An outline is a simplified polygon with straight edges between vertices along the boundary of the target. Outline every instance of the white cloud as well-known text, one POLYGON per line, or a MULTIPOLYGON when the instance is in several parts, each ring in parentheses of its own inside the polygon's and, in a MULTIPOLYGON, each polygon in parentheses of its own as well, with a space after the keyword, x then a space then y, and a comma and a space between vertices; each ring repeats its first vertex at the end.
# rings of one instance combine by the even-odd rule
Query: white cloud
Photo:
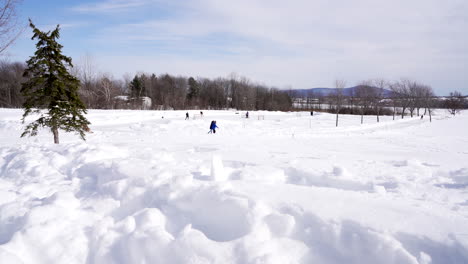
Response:
MULTIPOLYGON (((450 82, 454 80, 468 81, 462 72, 468 65, 468 37, 465 32, 468 27, 468 3, 463 0, 414 0, 410 1, 398 0, 334 0, 292 0, 288 1, 272 0, 245 0, 229 1, 207 0, 160 0, 156 6, 154 1, 108 1, 93 5, 97 10, 112 10, 128 6, 146 8, 171 7, 171 13, 161 18, 144 16, 138 23, 125 23, 99 31, 96 36, 104 41, 137 45, 144 43, 152 43, 156 46, 164 45, 164 64, 159 65, 164 71, 189 74, 196 71, 210 76, 238 72, 257 80, 264 80, 273 85, 283 86, 289 84, 302 88, 327 85, 336 77, 346 77, 351 84, 372 77, 398 78, 402 76, 417 77, 434 85, 442 86, 440 81, 435 80, 434 75, 447 76, 440 79, 450 82), (191 53, 184 57, 177 52, 187 52, 191 53), (211 56, 202 56, 217 51, 211 56)), ((142 50, 140 54, 152 54, 155 60, 161 59, 154 49, 142 50)), ((151 67, 145 55, 140 63, 151 67)), ((462 83, 452 84, 461 88, 462 83)), ((131 61, 138 64, 137 60, 131 61)))
POLYGON ((95 13, 104 12, 127 11, 130 8, 142 7, 149 3, 154 2, 150 0, 106 0, 108 1, 103 1, 96 3, 88 4, 84 4, 73 7, 72 10, 80 12, 97 12, 95 13))

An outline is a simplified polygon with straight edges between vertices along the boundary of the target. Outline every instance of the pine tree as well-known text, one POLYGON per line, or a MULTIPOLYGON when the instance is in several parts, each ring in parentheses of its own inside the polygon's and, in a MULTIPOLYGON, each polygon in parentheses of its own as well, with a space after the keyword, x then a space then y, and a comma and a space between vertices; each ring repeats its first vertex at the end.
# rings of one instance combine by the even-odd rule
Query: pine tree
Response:
POLYGON ((143 93, 144 95, 144 87, 143 83, 141 79, 138 75, 135 75, 134 79, 130 82, 130 96, 133 98, 138 98, 142 96, 143 93))
POLYGON ((84 141, 85 139, 85 133, 90 123, 83 115, 87 113, 84 103, 79 99, 78 90, 80 86, 80 81, 68 72, 67 67, 73 67, 71 58, 66 56, 62 55, 62 46, 56 41, 60 36, 59 29, 59 24, 53 31, 43 32, 36 28, 30 19, 30 26, 33 30, 33 36, 31 40, 38 39, 36 46, 37 49, 34 55, 27 62, 27 68, 24 73, 24 77, 28 79, 22 86, 21 92, 25 98, 25 102, 23 105, 24 111, 22 122, 24 123, 27 116, 33 114, 38 114, 39 118, 26 126, 21 138, 27 135, 36 136, 38 127, 49 127, 54 136, 54 143, 59 144, 59 138, 58 130, 61 129, 67 132, 77 132, 84 141))
POLYGON ((189 91, 187 95, 187 97, 190 101, 191 100, 198 97, 200 88, 198 82, 192 77, 191 77, 188 79, 189 91))

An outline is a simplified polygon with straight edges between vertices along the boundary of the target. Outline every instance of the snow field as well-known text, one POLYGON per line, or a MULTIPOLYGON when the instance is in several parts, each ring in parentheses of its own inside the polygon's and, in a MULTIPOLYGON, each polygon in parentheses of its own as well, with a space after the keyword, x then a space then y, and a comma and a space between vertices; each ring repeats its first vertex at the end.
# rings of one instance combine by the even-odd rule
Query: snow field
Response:
POLYGON ((418 118, 391 121, 391 117, 383 117, 381 123, 375 124, 375 117, 365 117, 365 125, 360 125, 358 116, 340 116, 340 127, 334 128, 334 115, 315 113, 312 118, 307 113, 249 112, 251 118, 246 119, 232 111, 204 111, 204 119, 184 120, 186 111, 89 111, 92 132, 83 143, 73 134, 61 133, 61 145, 52 145, 52 135, 45 130, 34 138, 18 138, 23 128, 19 121, 22 111, 1 109, 0 117, 0 263, 365 263, 468 263, 468 140, 466 136, 467 114, 450 118, 440 111, 432 123, 418 118), (217 120, 219 128, 216 134, 207 134, 210 120, 217 120), (264 115, 266 120, 257 120, 255 115, 264 115))

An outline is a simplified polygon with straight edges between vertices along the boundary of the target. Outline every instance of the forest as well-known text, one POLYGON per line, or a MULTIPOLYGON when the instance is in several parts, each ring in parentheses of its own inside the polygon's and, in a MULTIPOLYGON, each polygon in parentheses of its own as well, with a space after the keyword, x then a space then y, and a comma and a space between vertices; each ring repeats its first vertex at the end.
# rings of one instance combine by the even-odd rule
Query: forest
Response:
MULTIPOLYGON (((155 110, 180 109, 226 109, 230 108, 246 110, 268 110, 289 111, 292 106, 292 101, 287 92, 274 88, 252 82, 246 78, 232 74, 227 78, 208 79, 210 78, 176 76, 165 73, 161 75, 141 73, 130 77, 126 75, 118 79, 109 74, 96 74, 89 66, 70 68, 71 73, 80 79, 81 85, 79 92, 81 99, 86 105, 88 109, 151 109, 155 110), (141 102, 146 98, 150 98, 150 106, 141 102)), ((18 108, 22 107, 23 99, 21 93, 21 84, 26 81, 27 77, 23 76, 26 64, 18 62, 11 63, 3 61, 0 65, 0 107, 18 108)))

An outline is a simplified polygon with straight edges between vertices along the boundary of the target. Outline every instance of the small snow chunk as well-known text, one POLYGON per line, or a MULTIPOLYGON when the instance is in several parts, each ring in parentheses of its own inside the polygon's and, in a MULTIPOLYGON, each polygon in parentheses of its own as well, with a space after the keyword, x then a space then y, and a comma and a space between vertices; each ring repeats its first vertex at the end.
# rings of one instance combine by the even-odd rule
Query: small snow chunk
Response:
POLYGON ((182 230, 179 234, 179 238, 186 236, 188 236, 188 234, 192 232, 193 228, 192 229, 192 224, 187 224, 182 230))
POLYGON ((135 230, 136 226, 135 218, 131 216, 127 216, 127 217, 118 223, 117 224, 117 229, 121 232, 125 234, 127 234, 132 232, 135 230))
POLYGON ((44 201, 47 204, 53 204, 58 205, 65 208, 75 208, 79 207, 80 203, 80 201, 76 198, 72 192, 68 192, 62 191, 60 192, 56 192, 52 195, 51 196, 46 198, 44 201))
POLYGON ((387 192, 385 187, 381 185, 374 185, 373 188, 374 193, 382 194, 386 194, 387 192))
POLYGON ((135 217, 136 223, 139 229, 145 230, 149 229, 153 227, 164 227, 166 224, 166 218, 165 216, 159 209, 155 208, 145 208, 145 209, 135 215, 135 217))
POLYGON ((345 177, 350 175, 350 174, 345 168, 338 166, 334 166, 332 172, 333 175, 339 177, 345 177))
POLYGON ((422 264, 428 264, 432 263, 432 259, 429 255, 424 252, 420 252, 419 263, 422 264))
POLYGON ((265 217, 265 221, 268 225, 272 234, 279 236, 287 236, 291 234, 293 230, 295 225, 295 221, 294 217, 288 214, 273 213, 265 217))

